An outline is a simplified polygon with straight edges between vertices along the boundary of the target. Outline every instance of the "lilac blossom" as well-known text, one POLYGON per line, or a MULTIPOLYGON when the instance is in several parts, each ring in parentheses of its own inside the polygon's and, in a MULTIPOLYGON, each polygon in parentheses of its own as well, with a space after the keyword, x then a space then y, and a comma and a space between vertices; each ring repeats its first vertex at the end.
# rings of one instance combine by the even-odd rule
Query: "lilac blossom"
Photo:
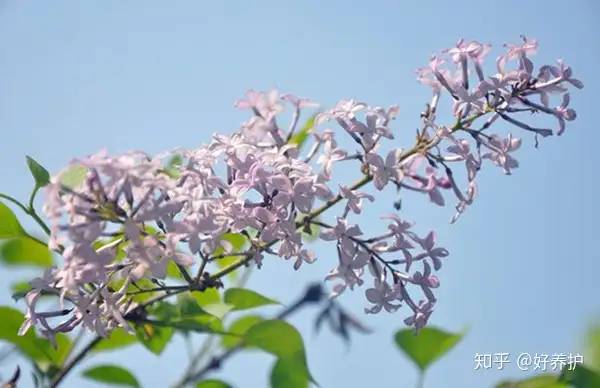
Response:
POLYGON ((388 223, 384 233, 365 236, 363 231, 374 229, 376 224, 364 225, 352 219, 377 200, 365 188, 370 182, 377 191, 395 189, 403 204, 411 199, 406 193, 423 196, 441 208, 450 194, 457 198, 452 224, 474 203, 478 193, 477 179, 484 159, 501 168, 507 176, 520 166, 512 154, 522 146, 522 140, 509 134, 505 140, 489 130, 500 119, 532 135, 534 140, 554 134, 549 130, 535 129, 511 116, 524 110, 558 119, 558 135, 564 134, 566 122, 577 119, 567 87, 583 88, 583 82, 573 77, 573 70, 560 59, 557 66, 543 65, 536 72, 532 57, 539 47, 534 39, 522 38, 522 44, 506 44, 506 52, 496 58, 496 73, 486 77, 482 68, 492 46, 462 39, 452 48, 431 56, 427 67, 417 70, 417 80, 433 89, 433 98, 421 115, 414 146, 381 151, 383 143, 392 144, 393 134, 390 126, 400 110, 396 105, 387 109, 346 98, 316 116, 306 153, 300 145, 286 143, 296 134, 301 111, 318 107, 314 101, 273 90, 264 92, 250 91, 234 105, 252 115, 234 134, 213 134, 211 142, 194 149, 176 149, 154 157, 136 150, 112 157, 106 150, 72 161, 68 168, 53 176, 45 189, 44 213, 50 224, 49 248, 62 255, 65 262, 31 281, 26 300, 26 315, 18 334, 22 335, 35 326, 52 342, 58 333, 68 332, 80 326, 105 338, 118 326, 130 332, 130 315, 141 305, 134 301, 132 287, 143 279, 162 286, 170 265, 178 269, 191 290, 207 286, 208 280, 217 281, 222 274, 212 264, 228 255, 239 258, 234 267, 269 265, 269 255, 289 261, 294 270, 306 270, 310 263, 332 261, 324 280, 333 282, 331 298, 369 283, 364 292, 370 314, 410 309, 404 322, 418 331, 428 323, 437 302, 434 291, 441 283, 437 274, 450 251, 439 245, 436 230, 422 235, 400 214, 385 214, 380 218, 388 223), (305 233, 318 226, 317 238, 336 247, 334 255, 316 253, 308 249, 305 233), (438 102, 448 92, 457 121, 446 126, 437 123, 438 102), (86 168, 87 176, 76 185, 67 186, 62 180, 72 168, 86 168), (42 292, 56 294, 61 306, 45 312, 38 302, 42 292), (335 162, 345 177, 358 172, 362 178, 356 183, 331 181, 335 162), (275 117, 285 112, 286 103, 293 109, 289 130, 280 128, 275 117), (165 158, 177 155, 183 159, 170 175, 165 168, 165 158), (244 239, 249 247, 237 252, 229 239, 233 233, 244 239), (466 169, 466 182, 462 183, 451 169, 456 163, 466 169), (562 94, 562 104, 550 109, 550 96, 562 94), (469 87, 469 64, 475 67, 476 80, 469 87), (335 128, 319 128, 328 121, 340 125, 335 128), (333 216, 330 211, 341 202, 342 208, 333 216), (511 70, 506 67, 511 60, 519 62, 511 70), (327 218, 336 220, 332 225, 325 222, 327 218))

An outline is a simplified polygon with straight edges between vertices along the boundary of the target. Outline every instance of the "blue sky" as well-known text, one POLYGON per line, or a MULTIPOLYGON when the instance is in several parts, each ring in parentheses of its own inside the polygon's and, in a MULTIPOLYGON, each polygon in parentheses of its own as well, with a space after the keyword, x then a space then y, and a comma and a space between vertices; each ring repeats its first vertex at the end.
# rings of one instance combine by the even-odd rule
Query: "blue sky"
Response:
MULTIPOLYGON (((459 37, 495 44, 492 58, 501 53, 503 42, 518 42, 520 33, 540 40, 536 64, 552 63, 562 56, 586 86, 572 94, 572 103, 579 116, 562 137, 546 139, 537 151, 528 136, 517 156, 522 165, 510 178, 491 166, 481 171, 479 198, 457 225, 448 225, 453 207, 437 208, 418 196, 406 197, 402 216, 415 221, 421 234, 436 229, 440 243, 452 252, 440 273, 439 302, 431 323, 453 331, 471 327, 465 341, 430 370, 425 387, 488 387, 502 378, 527 376, 513 364, 501 370, 474 371, 475 353, 582 353, 581 335, 591 319, 600 313, 597 301, 600 256, 595 239, 599 219, 595 96, 598 80, 600 3, 593 1, 409 1, 236 1, 220 2, 182 1, 80 2, 55 0, 0 3, 0 190, 25 199, 32 184, 23 159, 28 153, 56 173, 74 156, 84 156, 106 146, 112 154, 138 148, 154 154, 176 146, 193 147, 209 141, 212 132, 234 132, 247 117, 232 106, 250 88, 265 90, 275 87, 329 106, 346 97, 378 105, 400 104, 401 112, 394 126, 397 147, 408 147, 430 91, 415 81, 414 69, 425 66, 430 53, 452 46, 459 37)), ((315 337, 311 332, 313 309, 291 319, 305 337, 311 369, 322 387, 415 386, 416 372, 391 344, 392 333, 402 327, 407 311, 363 317, 364 295, 361 290, 343 296, 342 303, 377 330, 373 335, 355 337, 349 349, 328 333, 315 337)), ((166 387, 178 377, 187 359, 184 345, 178 340, 159 359, 139 347, 90 359, 83 366, 114 362, 134 370, 144 387, 166 387)), ((287 302, 301 292, 306 282, 320 280, 333 265, 330 246, 317 244, 318 262, 296 273, 287 262, 270 261, 250 279, 249 287, 287 302)), ((227 363, 222 375, 240 388, 265 386, 271 357, 248 353, 227 363)), ((388 192, 362 217, 363 230, 382 227, 377 215, 389 212, 394 195, 388 192)), ((23 273, 0 272, 0 302, 12 305, 7 286, 23 273)), ((79 369, 65 382, 64 387, 96 386, 81 379, 79 369)), ((495 130, 503 134, 512 129, 499 122, 495 130)), ((3 377, 13 369, 5 363, 3 377)))

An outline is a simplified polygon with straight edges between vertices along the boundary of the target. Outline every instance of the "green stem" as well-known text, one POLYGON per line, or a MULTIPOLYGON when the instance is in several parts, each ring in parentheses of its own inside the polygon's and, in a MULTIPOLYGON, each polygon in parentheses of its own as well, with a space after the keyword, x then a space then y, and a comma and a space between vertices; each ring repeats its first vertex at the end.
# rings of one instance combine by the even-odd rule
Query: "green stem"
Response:
POLYGON ((63 365, 67 362, 70 356, 72 355, 78 344, 84 336, 85 332, 85 331, 82 327, 79 332, 71 344, 64 358, 63 365))
MULTIPOLYGON (((209 336, 202 344, 195 355, 192 358, 182 378, 178 382, 174 384, 173 388, 182 388, 191 382, 191 378, 197 373, 197 368, 206 357, 210 355, 215 341, 216 336, 209 336)), ((248 280, 252 272, 252 268, 248 266, 235 286, 240 287, 244 287, 248 280)), ((223 321, 228 314, 229 313, 223 316, 223 321)))
POLYGON ((29 199, 28 208, 29 212, 35 212, 34 209, 34 203, 35 197, 39 189, 40 188, 36 185, 31 194, 29 199))
POLYGON ((29 212, 26 206, 14 198, 8 195, 1 193, 0 194, 0 198, 4 199, 18 206, 21 210, 27 214, 29 214, 29 212))
MULTIPOLYGON (((0 198, 8 201, 12 203, 21 209, 25 213, 34 219, 38 225, 42 228, 47 235, 50 235, 51 231, 41 218, 38 216, 33 207, 33 199, 37 190, 36 188, 30 198, 29 204, 30 205, 26 206, 16 199, 6 194, 0 193, 0 198)), ((31 235, 27 234, 28 237, 34 240, 43 246, 47 246, 47 244, 41 240, 31 235)), ((62 248, 59 248, 59 253, 62 253, 62 248)))
POLYGON ((33 200, 37 189, 35 189, 32 194, 30 198, 29 205, 28 207, 21 203, 21 202, 10 196, 2 193, 0 193, 0 197, 6 200, 11 202, 16 205, 24 212, 28 215, 32 217, 36 222, 44 231, 48 235, 52 234, 48 227, 38 215, 33 207, 33 200))
POLYGON ((424 381, 425 375, 424 371, 419 371, 419 374, 417 382, 416 388, 424 388, 424 381))
MULTIPOLYGON (((87 355, 103 338, 97 335, 96 335, 93 340, 84 347, 70 362, 66 363, 54 377, 47 388, 56 388, 71 370, 80 362, 84 359, 87 355)), ((163 300, 171 296, 187 291, 187 289, 181 289, 183 290, 178 290, 159 295, 148 300, 142 303, 124 317, 126 319, 133 317, 150 305, 163 300)))
POLYGON ((86 345, 71 361, 65 364, 53 378, 48 387, 49 388, 56 388, 59 384, 64 378, 78 363, 82 361, 85 357, 102 339, 102 337, 96 336, 93 340, 86 345))

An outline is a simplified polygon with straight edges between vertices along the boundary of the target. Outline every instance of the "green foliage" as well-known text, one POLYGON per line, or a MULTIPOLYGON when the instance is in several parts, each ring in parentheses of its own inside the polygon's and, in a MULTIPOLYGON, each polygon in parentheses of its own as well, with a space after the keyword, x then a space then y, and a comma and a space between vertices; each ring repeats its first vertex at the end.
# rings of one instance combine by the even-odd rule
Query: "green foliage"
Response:
POLYGON ((193 296, 197 303, 201 306, 205 306, 205 305, 218 303, 222 300, 219 292, 216 288, 209 288, 200 292, 193 292, 193 296))
POLYGON ((13 211, 8 207, 4 203, 0 202, 0 239, 6 239, 11 238, 22 237, 27 236, 27 234, 21 225, 13 211))
POLYGON ((5 242, 0 248, 0 258, 5 265, 28 265, 44 267, 50 267, 53 263, 52 253, 47 246, 43 245, 37 240, 36 240, 26 235, 25 236, 14 238, 5 242))
POLYGON ((154 354, 158 356, 163 352, 171 339, 173 335, 174 331, 172 327, 159 327, 145 323, 140 325, 136 326, 136 336, 140 343, 147 349, 154 354))
POLYGON ((85 179, 87 175, 88 171, 87 167, 82 166, 72 165, 65 172, 61 174, 60 179, 60 183, 64 186, 70 188, 74 188, 80 185, 85 179))
POLYGON ((600 373, 600 324, 595 324, 589 328, 584 337, 585 349, 585 362, 586 366, 591 368, 600 373))
POLYGON ((34 159, 26 155, 26 160, 28 167, 35 182, 35 188, 37 189, 46 186, 50 181, 50 175, 48 171, 34 159))
MULTIPOLYGON (((146 278, 142 278, 132 283, 127 286, 126 291, 129 293, 139 291, 140 289, 143 290, 156 288, 156 284, 155 284, 150 280, 146 278)), ((132 298, 135 302, 140 303, 155 295, 155 292, 151 291, 143 292, 144 293, 133 294, 132 298)), ((123 279, 112 280, 109 284, 112 289, 117 290, 121 288, 125 281, 124 277, 123 279)))
POLYGON ((16 302, 25 297, 25 296, 31 289, 31 288, 28 282, 19 282, 11 285, 11 289, 12 293, 11 295, 12 299, 16 302))
POLYGON ((551 374, 544 374, 537 376, 521 380, 510 380, 504 381, 495 386, 495 388, 568 388, 570 385, 558 382, 558 376, 551 374))
POLYGON ((403 329, 397 332, 394 337, 395 342, 399 349, 410 359, 414 362, 421 372, 425 371, 431 364, 449 351, 463 338, 464 334, 455 334, 447 332, 437 328, 427 327, 420 330, 417 336, 412 329, 403 329))
POLYGON ((295 144, 299 152, 302 149, 308 139, 308 135, 309 135, 314 126, 315 120, 318 114, 318 112, 310 116, 310 117, 296 134, 291 138, 288 144, 295 144))
POLYGON ((128 334, 124 329, 118 328, 111 332, 109 338, 101 340, 91 351, 95 352, 111 351, 128 347, 134 344, 138 341, 136 335, 128 334))
POLYGON ((222 327, 221 318, 225 314, 215 308, 211 312, 209 308, 220 304, 219 303, 207 305, 202 307, 198 304, 195 298, 187 294, 178 296, 178 303, 179 313, 176 315, 170 314, 166 319, 169 326, 176 328, 181 331, 190 331, 202 333, 207 333, 222 334, 222 327))
MULTIPOLYGON (((280 368, 285 368, 285 370, 294 371, 294 382, 302 378, 307 382, 315 382, 307 366, 306 354, 303 339, 299 332, 290 324, 282 320, 272 319, 274 320, 267 320, 257 323, 249 328, 244 335, 243 339, 245 347, 255 347, 273 355, 282 360, 284 364, 280 368)), ((277 385, 278 388, 283 386, 277 385)))
MULTIPOLYGON (((239 233, 226 233, 221 236, 221 239, 229 242, 233 247, 233 252, 239 252, 244 250, 248 244, 247 238, 243 235, 239 233)), ((241 258, 238 256, 226 256, 215 261, 219 268, 224 268, 238 261, 241 258)), ((214 256, 218 256, 226 253, 220 245, 214 252, 214 256)), ((237 279, 237 272, 233 271, 227 275, 231 279, 237 279)))
POLYGON ((245 310, 267 305, 278 304, 280 302, 275 301, 249 289, 235 288, 228 288, 224 294, 224 299, 225 303, 232 305, 235 311, 245 310))
POLYGON ((182 165, 183 163, 183 159, 181 155, 174 155, 166 164, 164 168, 159 171, 174 179, 179 177, 181 173, 180 172, 177 167, 182 165))
POLYGON ((196 384, 195 388, 231 388, 233 387, 229 384, 220 380, 204 380, 206 381, 202 381, 197 384, 196 384))
POLYGON ((64 334, 60 333, 56 335, 57 348, 55 350, 49 341, 38 337, 32 328, 22 336, 18 336, 18 332, 25 319, 24 315, 19 311, 10 307, 0 306, 0 315, 1 319, 0 332, 0 340, 13 344, 21 354, 37 364, 42 371, 48 371, 51 366, 59 366, 63 363, 68 351, 70 347, 70 339, 64 334))
POLYGON ((270 378, 270 384, 271 388, 309 388, 309 381, 301 370, 297 368, 294 360, 278 358, 271 369, 270 378))
POLYGON ((113 260, 115 262, 124 259, 126 255, 124 248, 130 243, 129 241, 125 242, 115 243, 117 241, 122 239, 124 235, 122 233, 118 233, 118 234, 108 239, 99 239, 94 242, 92 246, 96 251, 112 243, 112 248, 116 250, 116 254, 113 260))
POLYGON ((571 368, 565 368, 557 381, 567 383, 576 388, 583 388, 600 387, 600 374, 591 369, 590 369, 583 365, 579 364, 571 368))
POLYGON ((170 261, 167 266, 166 274, 168 278, 172 279, 183 280, 183 276, 182 276, 181 272, 174 261, 170 261))
POLYGON ((156 303, 149 313, 149 318, 147 321, 136 323, 136 331, 137 339, 149 350, 156 355, 160 355, 165 349, 175 332, 187 335, 192 332, 210 334, 224 334, 220 316, 214 315, 209 311, 198 304, 195 298, 189 295, 179 295, 177 299, 177 305, 164 302, 156 303))
POLYGON ((83 372, 83 376, 91 380, 109 385, 120 386, 124 386, 136 388, 140 388, 140 385, 134 375, 124 368, 114 365, 100 365, 88 369, 83 372))
POLYGON ((242 338, 251 327, 258 323, 263 321, 264 319, 257 315, 249 315, 240 318, 233 322, 229 327, 227 332, 233 335, 226 335, 222 337, 221 344, 223 348, 228 349, 232 348, 236 346, 241 342, 242 338))
POLYGON ((211 315, 220 319, 224 319, 222 318, 227 314, 232 311, 234 306, 230 304, 217 302, 218 303, 214 303, 206 304, 202 307, 205 311, 211 315))
MULTIPOLYGON (((304 227, 299 230, 302 236, 304 242, 311 243, 317 241, 320 233, 321 227, 315 224, 310 224, 308 227, 308 232, 304 227)), ((298 214, 298 215, 295 219, 295 223, 301 223, 306 215, 302 214, 298 214)), ((313 221, 319 221, 320 217, 316 217, 313 221)))

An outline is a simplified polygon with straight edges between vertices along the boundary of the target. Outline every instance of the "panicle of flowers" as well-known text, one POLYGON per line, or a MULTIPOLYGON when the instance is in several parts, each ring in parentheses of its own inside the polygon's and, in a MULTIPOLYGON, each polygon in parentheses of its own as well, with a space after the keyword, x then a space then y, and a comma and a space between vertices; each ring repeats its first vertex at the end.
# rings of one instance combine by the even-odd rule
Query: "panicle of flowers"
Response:
POLYGON ((27 313, 20 335, 36 324, 48 338, 81 325, 105 337, 117 326, 130 330, 127 317, 139 306, 133 301, 131 287, 144 278, 163 286, 169 264, 174 262, 191 290, 203 290, 226 272, 209 272, 206 265, 230 254, 240 258, 234 269, 242 265, 266 266, 266 254, 293 261, 294 270, 319 258, 307 248, 302 234, 318 226, 320 239, 334 243, 338 255, 325 279, 334 282, 331 297, 366 285, 367 313, 394 312, 404 304, 412 311, 404 322, 418 330, 427 324, 437 301, 433 291, 441 285, 436 273, 450 252, 437 244, 435 231, 422 236, 412 230, 414 224, 394 213, 380 216, 388 225, 385 234, 365 237, 360 225, 350 220, 376 199, 360 189, 371 181, 378 192, 392 186, 403 199, 405 191, 425 195, 433 204, 444 207, 450 194, 456 199, 456 213, 451 220, 452 224, 473 204, 478 192, 476 178, 487 160, 509 175, 520 166, 514 155, 523 142, 509 131, 505 137, 488 131, 498 120, 530 133, 536 139, 553 135, 554 130, 530 126, 521 119, 522 113, 544 113, 557 119, 559 136, 563 134, 567 123, 578 116, 570 105, 569 86, 584 87, 563 61, 535 69, 531 58, 538 46, 536 41, 523 37, 521 43, 505 45, 507 51, 496 59, 496 73, 486 77, 482 67, 492 45, 461 40, 453 47, 431 56, 429 66, 416 71, 418 81, 432 88, 433 95, 421 117, 415 145, 380 154, 380 143, 396 139, 391 124, 400 111, 397 106, 383 108, 348 98, 316 116, 312 145, 304 155, 295 143, 301 111, 318 106, 315 102, 276 91, 258 92, 251 90, 234 106, 251 111, 251 117, 232 135, 214 134, 211 142, 198 148, 172 150, 154 158, 139 151, 112 157, 104 150, 71 164, 87 168, 85 181, 72 187, 64 182, 65 171, 52 178, 46 189, 45 214, 51 222, 50 247, 64 255, 64 265, 47 270, 42 277, 31 282, 32 289, 26 297, 27 313), (339 163, 352 164, 365 176, 355 184, 331 182, 339 163), (450 126, 437 123, 436 116, 442 94, 449 94, 456 123, 450 126), (62 306, 56 311, 38 311, 37 304, 42 291, 58 294, 62 306), (250 249, 235 253, 226 234, 240 233, 250 242, 250 249), (319 221, 318 216, 342 202, 335 224, 319 221), (348 136, 360 149, 353 155, 340 146, 339 136, 348 136), (462 188, 450 166, 458 164, 465 167, 467 181, 462 188), (283 130, 278 121, 287 106, 293 108, 289 128, 283 130), (174 174, 164 168, 166 156, 181 155, 181 162, 173 166, 174 174), (562 102, 556 107, 549 102, 551 94, 562 94, 562 102), (316 129, 329 122, 335 123, 338 128, 316 129), (199 265, 197 276, 189 273, 193 265, 199 265), (53 326, 48 320, 63 317, 61 322, 53 326))

